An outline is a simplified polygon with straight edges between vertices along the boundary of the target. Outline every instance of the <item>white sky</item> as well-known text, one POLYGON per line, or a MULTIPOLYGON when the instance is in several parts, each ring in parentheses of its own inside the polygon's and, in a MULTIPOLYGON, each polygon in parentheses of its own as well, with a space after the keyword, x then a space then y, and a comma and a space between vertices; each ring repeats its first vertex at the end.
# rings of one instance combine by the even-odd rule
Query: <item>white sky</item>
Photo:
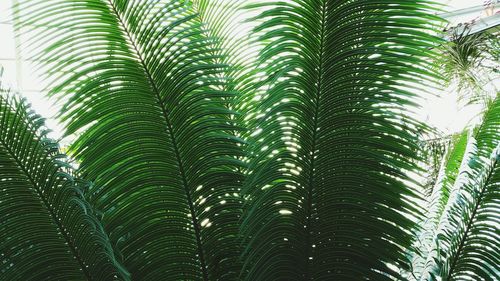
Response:
MULTIPOLYGON (((54 116, 58 110, 58 107, 44 96, 43 90, 45 86, 43 82, 36 73, 32 64, 24 58, 29 56, 23 53, 24 50, 15 47, 22 39, 15 40, 12 27, 12 22, 9 17, 11 4, 17 0, 0 0, 0 66, 4 67, 3 83, 18 91, 32 103, 33 107, 38 113, 47 118, 47 125, 50 129, 54 130, 53 137, 58 138, 61 136, 62 127, 55 122, 54 116)), ((477 106, 467 106, 459 105, 456 94, 452 92, 436 93, 437 97, 430 97, 422 104, 423 108, 419 113, 423 121, 438 128, 446 134, 462 130, 466 124, 476 116, 480 108, 477 106)), ((469 7, 483 4, 485 0, 441 0, 440 2, 449 5, 448 11, 452 11, 469 7)), ((482 16, 483 10, 473 14, 451 19, 453 23, 464 22, 482 16)))

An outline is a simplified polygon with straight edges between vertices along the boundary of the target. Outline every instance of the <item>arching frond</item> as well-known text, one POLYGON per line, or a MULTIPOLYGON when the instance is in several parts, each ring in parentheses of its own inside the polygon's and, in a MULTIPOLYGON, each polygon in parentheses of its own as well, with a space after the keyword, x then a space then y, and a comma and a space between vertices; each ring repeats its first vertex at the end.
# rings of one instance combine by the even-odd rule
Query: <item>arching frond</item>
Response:
POLYGON ((23 280, 129 280, 128 272, 119 264, 110 242, 93 210, 83 198, 84 190, 88 184, 75 178, 75 173, 60 151, 57 143, 47 137, 48 130, 44 127, 44 120, 32 111, 23 99, 11 96, 0 90, 0 281, 23 280))
POLYGON ((469 131, 465 129, 462 133, 452 136, 451 140, 448 146, 446 154, 442 160, 441 166, 436 183, 433 187, 430 196, 427 200, 426 211, 423 218, 416 231, 417 238, 413 247, 413 252, 411 256, 412 264, 412 280, 419 280, 420 276, 424 271, 426 260, 434 247, 434 238, 444 210, 447 204, 455 182, 459 172, 461 165, 466 165, 468 160, 464 159, 464 155, 470 155, 470 152, 473 148, 473 142, 468 142, 469 138, 469 131))
POLYGON ((402 181, 412 182, 404 172, 415 169, 416 131, 424 128, 406 114, 413 105, 414 94, 407 90, 407 85, 421 80, 434 79, 428 59, 434 55, 430 49, 438 40, 428 33, 435 18, 428 12, 434 8, 429 1, 364 1, 295 0, 263 2, 252 6, 264 10, 258 18, 266 21, 255 30, 262 33, 261 39, 266 45, 261 56, 261 64, 266 68, 270 88, 261 105, 260 128, 254 135, 256 140, 252 145, 251 175, 245 185, 244 194, 248 198, 242 229, 247 244, 243 277, 247 280, 388 280, 400 277, 395 267, 407 267, 402 251, 410 245, 412 237, 409 233, 414 223, 407 213, 418 213, 418 208, 412 200, 417 196, 412 188, 402 181))
MULTIPOLYGON (((449 30, 449 41, 444 44, 439 48, 441 53, 435 65, 443 74, 444 79, 446 86, 455 85, 459 94, 459 98, 471 103, 478 103, 483 104, 491 99, 492 95, 488 91, 486 86, 496 80, 500 79, 499 72, 500 66, 498 58, 498 51, 500 48, 500 41, 497 34, 486 31, 478 33, 470 34, 470 26, 466 25, 449 30)), ((498 87, 493 91, 499 91, 498 87)), ((496 92, 493 92, 493 97, 496 92)))
POLYGON ((258 54, 263 45, 256 41, 252 29, 256 26, 256 22, 249 20, 255 15, 246 8, 248 4, 259 0, 234 1, 232 0, 191 0, 200 20, 204 25, 204 31, 207 37, 214 39, 214 42, 220 56, 218 62, 227 66, 224 70, 223 76, 227 79, 222 88, 226 91, 235 93, 234 97, 227 101, 229 108, 236 110, 239 114, 233 117, 237 124, 244 125, 247 130, 244 132, 238 132, 246 138, 248 134, 252 132, 254 126, 252 117, 256 114, 255 109, 256 105, 255 98, 264 91, 259 87, 262 79, 262 74, 256 66, 258 59, 258 54))
MULTIPOLYGON (((449 148, 449 151, 443 161, 442 168, 440 172, 439 179, 436 184, 431 195, 430 204, 428 209, 432 218, 437 225, 441 216, 448 201, 451 191, 459 172, 460 167, 462 164, 464 156, 466 153, 468 141, 468 130, 464 130, 463 132, 455 136, 449 148), (435 208, 435 211, 430 210, 435 208)), ((435 225, 429 228, 434 229, 435 225)))
POLYGON ((434 240, 436 245, 433 251, 429 254, 427 267, 421 280, 499 280, 498 262, 500 258, 499 214, 500 208, 500 193, 499 189, 500 179, 500 101, 498 97, 490 106, 482 124, 477 131, 471 145, 473 149, 464 157, 467 161, 462 167, 445 210, 434 240))
POLYGON ((23 5, 21 18, 26 26, 49 19, 54 24, 64 28, 64 32, 42 31, 34 40, 42 41, 46 38, 54 43, 39 54, 41 58, 62 58, 55 65, 51 74, 57 77, 51 93, 66 101, 61 116, 67 122, 68 134, 76 132, 82 133, 71 148, 77 160, 81 161, 80 170, 85 177, 97 183, 86 195, 92 203, 104 212, 103 221, 113 242, 118 244, 134 280, 232 280, 239 271, 238 254, 238 221, 241 213, 239 192, 242 179, 236 169, 242 165, 236 160, 242 153, 237 145, 241 141, 229 133, 239 129, 227 122, 227 116, 235 113, 226 108, 224 103, 233 94, 219 89, 225 80, 218 75, 224 72, 225 65, 219 64, 218 50, 213 47, 213 40, 204 35, 202 26, 189 1, 165 0, 144 1, 140 0, 30 0, 23 5))

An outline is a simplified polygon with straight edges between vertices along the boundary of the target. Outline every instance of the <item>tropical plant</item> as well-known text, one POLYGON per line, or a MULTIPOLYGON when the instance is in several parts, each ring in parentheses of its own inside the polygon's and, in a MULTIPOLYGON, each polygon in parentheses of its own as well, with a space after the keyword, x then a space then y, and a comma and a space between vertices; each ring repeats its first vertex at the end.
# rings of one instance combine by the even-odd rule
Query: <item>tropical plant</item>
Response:
MULTIPOLYGON (((446 183, 439 189, 448 193, 437 197, 444 198, 435 203, 437 209, 432 213, 435 217, 440 218, 438 228, 434 232, 433 245, 428 253, 426 265, 422 272, 422 280, 499 280, 498 262, 500 258, 500 239, 498 229, 498 211, 500 204, 499 178, 500 174, 500 102, 498 98, 490 105, 483 122, 475 131, 474 136, 470 138, 463 160, 452 188, 446 183)), ((433 223, 428 229, 435 229, 437 224, 433 223)), ((455 162, 457 158, 450 158, 451 163, 455 162)), ((450 163, 445 170, 449 173, 450 163)), ((460 145, 455 149, 460 151, 460 145)), ((455 157, 461 153, 454 153, 455 157)), ((451 177, 448 173, 445 177, 451 177)))
POLYGON ((65 156, 59 152, 58 144, 45 136, 48 132, 41 117, 33 112, 24 100, 14 95, 10 97, 4 91, 0 97, 0 252, 0 280, 98 280, 129 279, 129 275, 116 258, 110 241, 93 210, 82 198, 88 183, 78 179, 71 165, 65 160, 65 156))
POLYGON ((95 183, 85 194, 91 205, 103 212, 103 223, 112 240, 124 257, 124 263, 134 279, 161 280, 167 271, 170 280, 198 280, 234 279, 239 265, 238 221, 241 214, 241 200, 239 192, 243 176, 237 171, 242 164, 237 158, 244 154, 237 145, 242 141, 229 133, 238 129, 228 122, 231 111, 224 106, 225 100, 235 94, 219 89, 224 82, 222 74, 226 66, 217 62, 220 57, 211 38, 204 35, 202 24, 192 7, 183 1, 27 1, 22 10, 30 15, 26 25, 35 24, 50 18, 51 24, 61 26, 62 32, 44 31, 32 39, 42 41, 46 38, 54 43, 39 54, 41 59, 57 56, 62 60, 56 62, 51 74, 56 80, 50 94, 66 98, 60 120, 68 122, 66 134, 82 131, 70 149, 80 163, 79 170, 83 177, 95 183), (66 77, 57 73, 72 73, 66 77))
POLYGON ((406 267, 402 249, 409 247, 412 237, 406 230, 413 225, 411 218, 404 214, 419 212, 413 200, 416 195, 415 190, 404 184, 403 180, 412 181, 403 171, 416 170, 417 131, 424 128, 406 114, 406 108, 411 106, 414 94, 404 88, 404 84, 423 79, 432 79, 425 57, 433 55, 427 48, 436 43, 433 37, 424 32, 428 22, 435 19, 424 10, 427 6, 425 2, 412 3, 400 2, 395 5, 370 1, 290 1, 254 5, 265 10, 259 17, 265 22, 256 29, 263 32, 260 39, 267 43, 261 54, 261 64, 265 65, 270 87, 261 104, 263 114, 259 129, 259 137, 250 150, 256 154, 250 162, 248 179, 243 192, 249 206, 242 223, 242 232, 247 246, 243 274, 249 280, 319 280, 325 278, 337 280, 359 280, 363 278, 389 280, 398 275, 394 267, 406 267))
MULTIPOLYGON (((443 144, 443 139, 433 139, 428 143, 436 143, 428 148, 424 148, 424 152, 430 150, 429 154, 433 154, 436 146, 445 146, 446 150, 445 154, 442 158, 440 164, 426 166, 433 170, 439 170, 436 177, 433 171, 425 176, 428 180, 433 182, 434 185, 425 187, 424 192, 427 199, 424 202, 427 211, 416 229, 416 239, 412 248, 413 252, 410 251, 411 269, 411 275, 406 278, 413 280, 419 280, 416 276, 423 271, 427 257, 432 249, 437 227, 441 219, 444 209, 448 202, 449 196, 458 174, 460 166, 463 161, 469 135, 469 131, 465 130, 463 132, 452 136, 450 140, 443 144)), ((430 162, 436 162, 432 158, 430 162)))
MULTIPOLYGON (((500 67, 498 63, 499 59, 500 42, 498 38, 498 34, 487 30, 479 33, 471 33, 471 24, 465 24, 448 30, 449 41, 441 45, 440 49, 441 55, 435 65, 441 68, 446 86, 455 86, 460 98, 469 103, 477 103, 484 104, 489 102, 491 98, 491 94, 485 89, 487 84, 500 78, 499 75, 500 67)), ((494 87, 494 94, 499 90, 498 87, 494 87)))
POLYGON ((61 160, 39 125, 39 119, 17 98, 2 98, 0 105, 0 228, 8 230, 0 234, 0 280, 393 280, 404 280, 407 272, 430 279, 438 275, 454 280, 465 276, 496 277, 499 238, 495 235, 498 205, 498 169, 484 158, 498 143, 499 103, 494 103, 475 137, 477 150, 462 152, 462 141, 444 164, 446 180, 438 180, 435 193, 438 214, 431 217, 440 230, 429 234, 417 273, 406 256, 414 250, 414 229, 427 229, 416 223, 430 217, 418 203, 423 201, 420 180, 411 176, 421 173, 420 135, 428 128, 413 117, 419 83, 437 83, 435 46, 441 43, 435 28, 440 19, 432 14, 436 8, 432 1, 373 0, 303 0, 271 1, 249 0, 21 0, 18 30, 35 30, 26 47, 37 51, 33 59, 48 65, 49 94, 63 103, 58 119, 66 125, 65 135, 76 137, 68 150, 78 172, 61 160), (29 198, 53 216, 33 216, 17 220, 11 218, 29 198), (251 31, 247 36, 238 34, 241 19, 251 31), (457 172, 457 162, 463 153, 470 160, 457 172), (468 166, 479 177, 468 177, 468 166), (45 226, 38 232, 31 230, 38 225, 45 226), (10 184, 12 178, 19 178, 19 184, 10 184))

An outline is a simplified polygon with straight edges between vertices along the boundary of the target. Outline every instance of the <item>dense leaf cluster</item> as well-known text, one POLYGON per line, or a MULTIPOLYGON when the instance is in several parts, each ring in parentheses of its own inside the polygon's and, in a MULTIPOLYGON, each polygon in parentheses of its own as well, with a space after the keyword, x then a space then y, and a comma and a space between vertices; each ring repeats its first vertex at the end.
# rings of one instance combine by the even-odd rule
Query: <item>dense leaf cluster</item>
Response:
POLYGON ((425 213, 418 181, 409 175, 419 173, 419 138, 427 128, 410 114, 417 102, 418 83, 434 83, 439 77, 433 64, 440 39, 433 35, 436 22, 434 2, 423 0, 290 0, 286 1, 176 0, 23 0, 19 6, 21 30, 36 30, 28 46, 36 51, 34 59, 49 67, 50 93, 64 104, 58 118, 66 125, 66 135, 77 136, 68 151, 77 163, 77 172, 63 157, 54 141, 47 139, 41 120, 20 98, 0 96, 0 280, 378 280, 433 279, 458 280, 465 278, 498 279, 499 243, 498 239, 500 102, 492 103, 481 127, 469 139, 466 134, 449 149, 425 213), (238 33, 242 27, 252 31, 246 37, 238 33), (421 244, 414 244, 416 232, 421 244))

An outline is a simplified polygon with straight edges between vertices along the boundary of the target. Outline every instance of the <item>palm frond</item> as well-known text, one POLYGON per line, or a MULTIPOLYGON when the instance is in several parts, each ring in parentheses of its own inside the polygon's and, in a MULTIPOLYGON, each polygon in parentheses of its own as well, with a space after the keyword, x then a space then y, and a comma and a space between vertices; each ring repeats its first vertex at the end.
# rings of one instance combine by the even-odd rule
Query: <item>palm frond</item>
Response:
POLYGON ((498 34, 491 34, 487 31, 479 33, 470 34, 470 27, 465 26, 450 30, 450 40, 441 46, 440 51, 442 54, 435 63, 436 67, 440 69, 443 74, 447 86, 455 85, 461 99, 471 103, 480 103, 484 104, 492 98, 490 94, 485 89, 486 85, 499 78, 498 73, 499 66, 498 59, 498 55, 499 43, 498 34))
POLYGON ((432 192, 430 202, 431 209, 436 208, 435 212, 430 211, 431 215, 436 216, 432 219, 437 219, 436 223, 439 222, 439 218, 444 210, 449 198, 451 191, 459 172, 461 166, 463 162, 464 155, 469 154, 465 152, 473 148, 466 149, 468 144, 471 144, 468 141, 468 130, 464 130, 463 132, 455 136, 449 148, 449 151, 443 161, 441 172, 439 179, 432 192))
POLYGON ((450 143, 447 148, 446 154, 443 158, 436 183, 433 187, 426 206, 426 212, 416 231, 417 238, 413 247, 413 251, 411 254, 412 268, 411 268, 413 280, 419 280, 420 276, 424 271, 425 265, 430 252, 434 247, 434 239, 437 229, 453 188, 454 184, 462 165, 467 165, 468 159, 464 159, 464 155, 470 156, 470 152, 474 145, 472 141, 469 141, 469 131, 465 129, 462 133, 452 136, 450 143))
POLYGON ((88 183, 77 179, 71 166, 60 151, 57 143, 47 137, 48 130, 44 126, 44 120, 32 111, 23 99, 0 91, 0 98, 0 280, 8 281, 13 280, 129 280, 129 276, 116 257, 111 243, 94 211, 84 199, 83 194, 88 183))
POLYGON ((473 148, 466 157, 467 161, 463 166, 456 181, 454 189, 445 210, 434 240, 437 245, 429 255, 427 268, 421 280, 460 280, 464 279, 487 280, 499 280, 498 262, 500 258, 500 239, 498 231, 498 215, 500 207, 500 194, 498 189, 500 182, 500 102, 498 98, 491 104, 482 124, 475 135, 472 144, 473 148))
POLYGON ((449 146, 452 145, 450 140, 453 136, 444 136, 436 138, 428 139, 423 138, 420 142, 421 149, 419 150, 420 156, 423 160, 421 164, 424 170, 424 176, 426 180, 422 185, 422 191, 426 197, 430 196, 437 181, 439 177, 441 172, 443 159, 445 159, 447 154, 449 146))
POLYGON ((226 70, 232 72, 232 75, 225 75, 229 78, 236 78, 244 75, 245 72, 251 71, 253 67, 250 67, 255 58, 248 57, 255 54, 251 49, 257 46, 251 46, 251 24, 245 21, 249 18, 244 8, 246 5, 245 1, 239 1, 217 0, 210 1, 206 0, 191 0, 193 3, 193 9, 197 12, 200 22, 204 24, 204 30, 208 37, 213 38, 220 53, 219 60, 228 66, 226 70))
POLYGON ((39 54, 41 58, 51 58, 55 56, 64 60, 55 64, 51 74, 56 78, 51 92, 65 101, 62 118, 67 124, 67 135, 76 132, 82 133, 71 148, 80 164, 81 173, 96 184, 86 195, 92 204, 104 211, 103 222, 113 242, 118 244, 134 280, 204 280, 233 279, 239 270, 238 221, 241 213, 239 192, 242 179, 237 171, 241 164, 237 159, 241 156, 240 140, 229 133, 239 129, 227 122, 228 116, 235 113, 225 108, 225 101, 233 94, 219 89, 224 80, 218 76, 224 69, 212 39, 204 35, 204 30, 189 1, 163 0, 146 1, 94 0, 42 0, 24 2, 21 19, 26 26, 49 19, 52 23, 67 29, 63 32, 41 31, 34 41, 47 38, 54 43, 39 54))
POLYGON ((204 32, 207 37, 214 39, 215 46, 219 53, 217 63, 227 66, 221 74, 226 80, 222 88, 224 91, 235 93, 232 99, 227 101, 227 107, 238 112, 233 118, 237 124, 245 126, 245 131, 238 134, 246 138, 248 134, 252 132, 253 126, 252 117, 256 114, 255 109, 256 105, 255 98, 259 96, 263 91, 259 87, 262 78, 256 65, 259 51, 262 47, 255 37, 251 30, 256 26, 256 22, 250 20, 253 14, 246 7, 255 0, 238 1, 224 0, 192 0, 194 9, 198 14, 200 21, 204 26, 204 32))
POLYGON ((414 94, 404 88, 406 84, 434 78, 428 59, 434 55, 430 48, 439 40, 428 33, 435 18, 428 12, 433 9, 431 1, 296 1, 264 2, 251 6, 264 10, 258 18, 266 21, 255 30, 262 33, 260 40, 266 44, 261 56, 261 63, 269 76, 269 90, 262 100, 259 128, 253 135, 255 139, 251 146, 250 174, 244 188, 244 195, 247 199, 242 229, 246 244, 244 271, 241 276, 246 280, 389 280, 400 277, 395 267, 407 267, 402 250, 410 245, 412 237, 409 233, 415 222, 407 214, 417 214, 419 209, 411 199, 417 196, 413 189, 402 181, 412 182, 405 172, 416 170, 416 132, 424 127, 406 114, 413 105, 414 94))

